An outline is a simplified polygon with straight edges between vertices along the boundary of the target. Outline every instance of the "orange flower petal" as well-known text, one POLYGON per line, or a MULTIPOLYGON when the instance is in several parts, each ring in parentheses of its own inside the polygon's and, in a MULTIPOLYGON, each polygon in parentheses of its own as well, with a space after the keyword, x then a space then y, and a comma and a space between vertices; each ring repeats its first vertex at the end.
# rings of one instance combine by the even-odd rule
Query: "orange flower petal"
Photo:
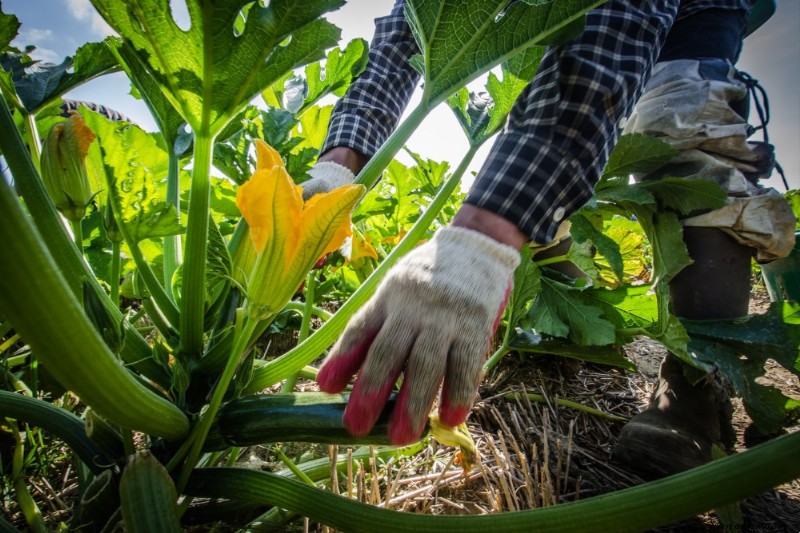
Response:
POLYGON ((277 166, 284 166, 283 160, 277 151, 272 147, 258 138, 255 142, 257 161, 257 169, 271 168, 277 166))

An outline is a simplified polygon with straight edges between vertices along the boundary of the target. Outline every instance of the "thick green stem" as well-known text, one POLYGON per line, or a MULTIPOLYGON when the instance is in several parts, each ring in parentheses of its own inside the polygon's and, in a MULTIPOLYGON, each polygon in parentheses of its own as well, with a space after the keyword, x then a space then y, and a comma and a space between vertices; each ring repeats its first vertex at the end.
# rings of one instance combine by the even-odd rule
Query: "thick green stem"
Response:
POLYGON ((83 253, 83 238, 82 225, 80 220, 76 221, 70 220, 70 225, 73 233, 73 237, 75 244, 80 252, 83 253))
POLYGON ((536 265, 540 267, 558 263, 570 260, 566 254, 564 255, 555 256, 535 261, 534 261, 536 265))
POLYGON ((27 127, 28 138, 31 155, 34 165, 37 171, 42 171, 40 167, 42 146, 34 113, 24 113, 27 127))
POLYGON ((121 258, 121 243, 117 241, 112 243, 112 257, 109 274, 110 296, 111 301, 117 306, 119 306, 120 296, 121 258))
MULTIPOLYGON (((19 133, 4 99, 0 97, 0 150, 4 155, 14 178, 16 186, 24 198, 27 211, 31 215, 39 234, 53 257, 74 296, 81 297, 83 289, 83 279, 88 280, 94 292, 116 319, 122 320, 122 314, 116 305, 109 299, 86 262, 75 247, 63 225, 60 215, 53 205, 29 153, 19 133)), ((166 387, 171 383, 166 372, 151 359, 149 346, 142 336, 129 324, 125 324, 126 332, 126 341, 120 354, 125 361, 160 385, 166 387)))
POLYGON ((495 367, 500 360, 507 354, 508 354, 510 350, 504 342, 487 360, 484 364, 482 372, 484 373, 488 372, 495 367))
POLYGON ((364 185, 369 191, 379 180, 383 171, 425 118, 430 110, 428 106, 421 102, 406 118, 404 122, 397 128, 376 153, 362 169, 356 178, 355 183, 364 185))
MULTIPOLYGON (((174 274, 181 262, 181 235, 172 235, 164 238, 163 247, 164 286, 168 289, 171 285, 173 280, 174 274)), ((168 205, 174 205, 176 209, 176 222, 180 223, 180 186, 178 156, 175 154, 174 149, 170 148, 168 159, 168 169, 167 182, 166 201, 168 205)), ((173 291, 167 290, 167 293, 171 295, 173 291)))
POLYGON ((177 484, 178 490, 182 491, 186 484, 192 471, 196 466, 202 452, 203 445, 221 404, 229 385, 244 354, 252 334, 258 322, 249 319, 242 308, 237 313, 237 329, 233 347, 222 373, 214 388, 212 396, 207 408, 203 414, 200 421, 195 427, 187 440, 191 441, 191 447, 188 451, 188 456, 184 463, 177 484))
MULTIPOLYGON (((306 291, 304 304, 301 321, 301 326, 298 335, 298 343, 302 342, 309 336, 311 319, 313 311, 313 304, 315 295, 316 281, 316 270, 311 270, 306 278, 305 287, 306 291)), ((298 374, 293 374, 286 379, 281 389, 281 393, 289 393, 293 391, 298 378, 298 374)))
POLYGON ((457 187, 471 160, 477 151, 479 146, 473 146, 469 150, 453 174, 440 189, 425 212, 418 219, 403 239, 381 263, 363 284, 359 287, 333 316, 306 340, 285 354, 270 362, 255 371, 252 379, 245 391, 246 394, 252 394, 281 381, 300 370, 319 356, 332 344, 344 329, 351 316, 367 301, 390 268, 404 255, 414 247, 425 234, 431 224, 457 187))
POLYGON ((187 222, 186 247, 183 268, 183 281, 181 291, 181 311, 180 318, 181 348, 180 352, 182 356, 195 361, 200 359, 203 348, 205 298, 205 274, 208 238, 210 193, 210 184, 209 180, 214 138, 209 133, 201 131, 195 133, 194 157, 187 222))
POLYGON ((12 469, 12 477, 16 494, 17 503, 31 531, 35 533, 46 533, 47 530, 43 516, 39 508, 28 489, 24 475, 24 441, 20 432, 16 424, 12 423, 10 424, 16 444, 13 452, 12 469))
POLYGON ((388 510, 361 503, 265 472, 241 469, 206 469, 196 470, 186 491, 193 496, 239 500, 273 505, 295 512, 324 524, 353 533, 375 531, 377 523, 383 533, 403 532, 462 533, 488 531, 518 531, 592 533, 600 531, 637 532, 672 523, 760 493, 800 476, 800 463, 797 459, 797 450, 800 445, 800 431, 774 439, 746 451, 667 478, 588 499, 542 508, 506 513, 462 516, 424 515, 388 510))

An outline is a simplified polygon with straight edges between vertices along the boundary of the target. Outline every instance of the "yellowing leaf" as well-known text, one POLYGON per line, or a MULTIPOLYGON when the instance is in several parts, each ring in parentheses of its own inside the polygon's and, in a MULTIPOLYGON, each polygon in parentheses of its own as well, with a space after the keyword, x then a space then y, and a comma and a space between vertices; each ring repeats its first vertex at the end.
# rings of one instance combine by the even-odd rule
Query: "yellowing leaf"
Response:
POLYGON ((476 445, 467 427, 466 423, 463 422, 457 426, 453 427, 448 426, 442 423, 436 414, 429 414, 429 422, 432 436, 440 443, 447 446, 459 446, 458 456, 465 475, 469 473, 480 461, 480 455, 476 445))

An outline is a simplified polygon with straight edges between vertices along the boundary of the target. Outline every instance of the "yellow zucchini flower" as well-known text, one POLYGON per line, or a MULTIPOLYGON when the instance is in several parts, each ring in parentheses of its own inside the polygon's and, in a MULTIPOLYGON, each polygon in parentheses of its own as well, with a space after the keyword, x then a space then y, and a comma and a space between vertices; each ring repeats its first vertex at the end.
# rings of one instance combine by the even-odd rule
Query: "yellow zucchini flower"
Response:
POLYGON ((360 185, 347 185, 326 193, 317 194, 306 202, 302 197, 302 187, 295 184, 287 172, 278 152, 262 141, 256 140, 257 168, 249 181, 239 187, 237 194, 237 204, 249 227, 250 236, 257 255, 248 279, 246 309, 251 318, 261 320, 274 316, 286 305, 317 260, 340 247, 351 232, 350 213, 366 189, 360 185))

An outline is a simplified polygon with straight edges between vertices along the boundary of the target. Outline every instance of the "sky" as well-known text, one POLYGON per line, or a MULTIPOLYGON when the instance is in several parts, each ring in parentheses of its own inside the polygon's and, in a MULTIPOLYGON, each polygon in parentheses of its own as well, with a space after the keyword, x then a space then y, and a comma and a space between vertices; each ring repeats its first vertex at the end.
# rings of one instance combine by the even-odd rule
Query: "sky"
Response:
MULTIPOLYGON (((772 116, 768 128, 770 141, 775 145, 778 162, 784 169, 790 188, 800 188, 800 30, 800 0, 778 0, 778 12, 755 33, 747 38, 737 67, 761 82, 767 92, 772 116)), ((3 12, 15 14, 23 25, 14 44, 19 47, 31 44, 37 47, 36 58, 59 63, 86 41, 99 41, 113 32, 96 12, 88 0, 1 0, 3 12)), ((454 169, 467 151, 467 143, 451 111, 443 104, 431 112, 406 145, 411 150, 435 161, 449 161, 454 169)), ((125 114, 147 130, 155 130, 155 125, 143 103, 130 97, 128 80, 121 72, 95 79, 67 95, 71 98, 90 100, 107 106, 125 114)), ((327 15, 328 19, 342 29, 341 47, 354 38, 371 39, 374 27, 374 19, 389 12, 394 0, 351 0, 338 10, 327 15)), ((470 170, 477 171, 488 152, 490 143, 486 143, 471 164, 470 170)), ((773 177, 761 183, 782 192, 786 189, 775 172, 773 177)), ((175 13, 185 11, 184 0, 172 0, 175 13)), ((480 80, 470 85, 471 90, 479 90, 482 84, 480 80)), ((419 97, 418 92, 410 103, 408 110, 413 108, 419 97)), ((411 160, 401 154, 397 157, 408 164, 411 160)), ((752 113, 750 121, 757 125, 757 118, 752 113)), ((758 132, 751 140, 762 140, 758 132)))

